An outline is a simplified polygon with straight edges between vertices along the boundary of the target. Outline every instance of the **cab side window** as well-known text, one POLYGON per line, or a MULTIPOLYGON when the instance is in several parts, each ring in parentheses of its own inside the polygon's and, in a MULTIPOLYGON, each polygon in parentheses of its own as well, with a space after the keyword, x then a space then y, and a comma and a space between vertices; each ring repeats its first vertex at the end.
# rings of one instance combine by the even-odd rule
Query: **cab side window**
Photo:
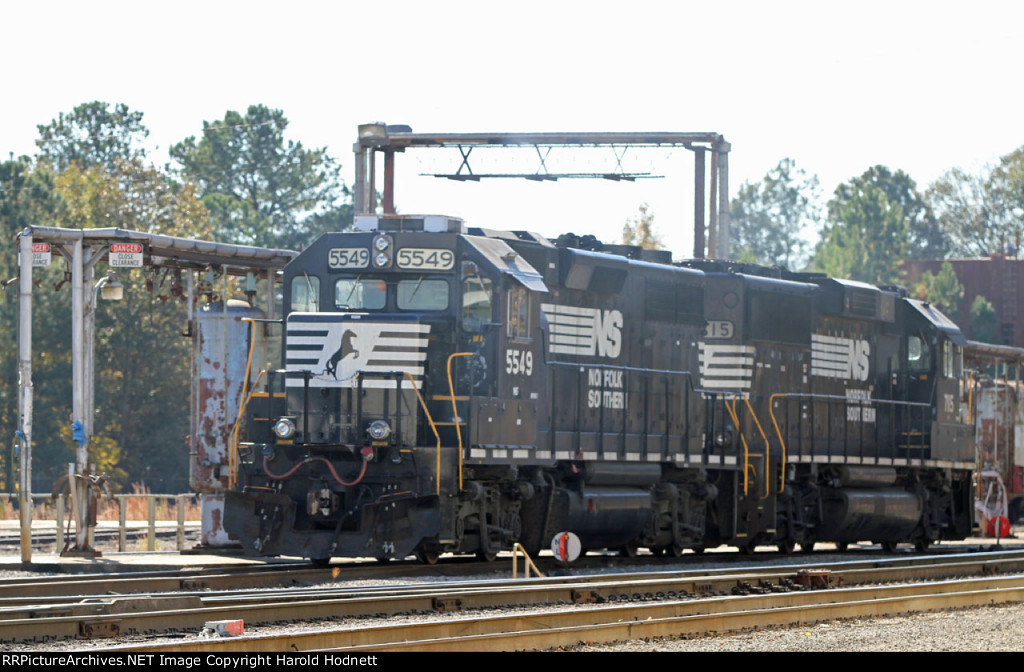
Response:
POLYGON ((320 278, 303 273, 292 278, 291 285, 290 310, 294 312, 317 312, 319 308, 320 278))
POLYGON ((908 337, 907 346, 907 350, 908 368, 911 373, 928 373, 932 368, 930 347, 926 339, 919 335, 912 335, 908 337))
POLYGON ((962 348, 947 340, 943 340, 942 346, 943 368, 943 375, 947 378, 960 378, 962 375, 962 348))
POLYGON ((530 294, 524 287, 516 287, 508 291, 508 301, 507 334, 510 339, 525 340, 530 339, 530 294))
POLYGON ((462 282, 462 324, 465 331, 477 332, 482 331, 483 327, 492 321, 492 279, 474 273, 464 278, 462 282))

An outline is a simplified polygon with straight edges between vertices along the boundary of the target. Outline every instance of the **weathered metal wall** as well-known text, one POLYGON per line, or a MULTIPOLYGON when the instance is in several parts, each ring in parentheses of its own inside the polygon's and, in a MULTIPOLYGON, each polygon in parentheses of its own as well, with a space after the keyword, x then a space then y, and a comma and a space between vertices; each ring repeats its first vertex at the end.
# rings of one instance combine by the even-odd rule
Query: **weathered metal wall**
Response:
POLYGON ((255 336, 252 363, 249 373, 250 386, 254 381, 260 364, 266 360, 262 326, 241 319, 262 317, 262 311, 243 301, 229 300, 226 306, 220 301, 202 307, 197 316, 197 327, 194 338, 192 411, 197 419, 191 441, 190 485, 199 493, 217 493, 228 488, 229 442, 231 433, 237 418, 246 378, 251 333, 255 336))

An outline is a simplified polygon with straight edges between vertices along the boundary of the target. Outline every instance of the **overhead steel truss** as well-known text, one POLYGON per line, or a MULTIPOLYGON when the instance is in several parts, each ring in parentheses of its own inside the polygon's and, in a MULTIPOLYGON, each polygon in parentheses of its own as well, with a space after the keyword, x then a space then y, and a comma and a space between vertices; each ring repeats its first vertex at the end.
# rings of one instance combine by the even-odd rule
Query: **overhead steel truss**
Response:
POLYGON ((722 135, 714 133, 651 132, 517 133, 455 133, 427 134, 413 133, 409 127, 373 123, 359 126, 358 138, 354 145, 356 169, 354 195, 356 214, 372 214, 377 210, 376 153, 384 154, 384 181, 381 206, 385 214, 395 213, 394 155, 411 148, 457 148, 463 159, 455 173, 433 173, 429 175, 457 181, 475 181, 492 178, 517 178, 538 181, 555 181, 559 179, 599 178, 617 181, 631 181, 661 176, 624 171, 621 162, 626 150, 637 148, 681 147, 695 153, 694 205, 694 258, 729 258, 728 155, 731 148, 722 135), (473 148, 534 147, 540 163, 533 173, 474 173, 469 161, 473 148), (616 170, 608 172, 579 172, 561 173, 549 171, 545 160, 554 147, 609 148, 615 153, 616 170), (710 196, 705 195, 705 154, 711 151, 710 196), (709 205, 705 224, 705 202, 709 205))

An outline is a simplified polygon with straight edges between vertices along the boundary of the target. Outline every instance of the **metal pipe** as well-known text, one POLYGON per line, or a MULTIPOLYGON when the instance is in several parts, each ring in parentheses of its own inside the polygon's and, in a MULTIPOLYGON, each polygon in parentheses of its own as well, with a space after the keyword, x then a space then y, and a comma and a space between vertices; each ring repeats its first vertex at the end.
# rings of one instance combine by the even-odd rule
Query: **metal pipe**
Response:
MULTIPOLYGON (((86 381, 85 336, 85 313, 84 251, 83 240, 80 236, 72 241, 72 344, 73 402, 72 421, 81 423, 83 438, 76 447, 76 459, 73 472, 69 474, 69 479, 74 483, 75 473, 85 475, 88 471, 88 437, 85 433, 86 418, 86 402, 85 385, 86 381)), ((72 490, 76 525, 76 546, 78 550, 86 550, 88 543, 86 501, 82 494, 87 488, 83 487, 72 490)))
POLYGON ((704 148, 694 148, 695 160, 694 205, 694 258, 701 259, 705 256, 705 154, 704 148))
POLYGON ((376 177, 375 168, 376 150, 371 148, 367 155, 367 169, 368 171, 365 198, 368 204, 367 213, 371 214, 376 213, 377 205, 376 177))
POLYGON ((715 146, 715 153, 720 154, 719 165, 720 176, 719 181, 719 200, 718 224, 719 230, 718 239, 719 257, 727 260, 730 256, 730 225, 728 191, 728 153, 731 147, 724 139, 720 139, 715 146))
POLYGON ((719 157, 718 152, 712 151, 711 156, 709 204, 707 251, 707 257, 713 259, 717 259, 721 258, 718 247, 718 191, 719 169, 718 170, 719 157))
POLYGON ((32 514, 31 493, 31 465, 33 394, 31 352, 32 336, 32 246, 33 238, 30 232, 21 235, 19 254, 19 329, 18 336, 19 358, 19 438, 21 442, 20 451, 19 510, 21 533, 21 559, 23 563, 31 562, 32 555, 31 542, 31 518, 32 514))
POLYGON ((395 214, 394 201, 394 172, 395 152, 391 149, 385 149, 384 154, 384 177, 383 200, 383 214, 395 214))
POLYGON ((365 184, 365 153, 366 151, 360 142, 356 142, 353 146, 355 169, 355 176, 353 192, 353 202, 356 215, 367 213, 364 202, 365 184))
MULTIPOLYGON (((84 289, 83 240, 77 237, 72 243, 71 263, 72 269, 72 359, 73 391, 72 420, 84 424, 85 412, 84 384, 85 380, 84 289)), ((87 465, 88 456, 87 452, 83 453, 83 441, 76 448, 76 466, 79 473, 84 473, 87 465)))

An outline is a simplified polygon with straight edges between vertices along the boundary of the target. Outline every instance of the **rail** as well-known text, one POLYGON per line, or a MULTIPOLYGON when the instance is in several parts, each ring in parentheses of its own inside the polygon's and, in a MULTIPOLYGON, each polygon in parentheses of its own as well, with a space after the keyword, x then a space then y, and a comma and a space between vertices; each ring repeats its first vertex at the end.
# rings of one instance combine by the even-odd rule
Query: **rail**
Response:
MULTIPOLYGON (((186 550, 186 530, 200 530, 201 520, 186 520, 186 511, 189 500, 195 500, 198 506, 199 494, 167 494, 133 493, 113 495, 117 505, 117 521, 107 520, 97 520, 97 528, 90 528, 90 536, 95 535, 95 529, 116 529, 118 538, 117 552, 125 552, 128 546, 128 532, 144 530, 146 534, 145 551, 156 551, 157 529, 173 528, 176 534, 176 551, 186 550), (128 501, 135 499, 146 500, 146 518, 128 520, 128 501), (174 501, 175 521, 157 521, 158 504, 161 500, 174 501)), ((55 498, 48 494, 31 494, 30 499, 34 502, 33 533, 52 531, 56 534, 58 553, 61 549, 61 540, 72 528, 73 518, 68 517, 67 495, 61 494, 55 498)), ((0 493, 0 500, 12 501, 17 498, 17 493, 0 493)), ((6 534, 8 530, 7 522, 16 524, 16 520, 0 521, 0 526, 6 534)), ((95 541, 90 538, 90 546, 95 541)))

